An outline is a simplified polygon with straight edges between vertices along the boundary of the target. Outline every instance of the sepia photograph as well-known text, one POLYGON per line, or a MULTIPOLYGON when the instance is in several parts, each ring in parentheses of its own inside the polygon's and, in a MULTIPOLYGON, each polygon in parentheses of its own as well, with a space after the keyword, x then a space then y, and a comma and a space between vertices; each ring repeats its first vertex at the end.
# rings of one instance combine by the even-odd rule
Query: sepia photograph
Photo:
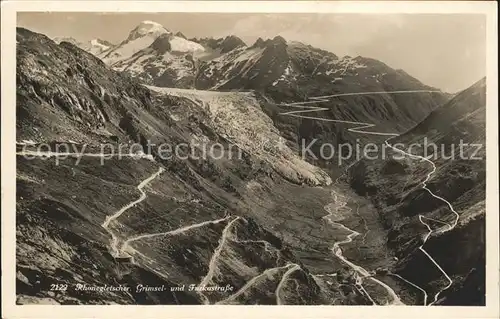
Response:
MULTIPOLYGON (((2 40, 2 126, 13 128, 2 133, 2 174, 2 198, 13 202, 8 208, 2 202, 2 230, 10 228, 12 255, 6 255, 2 239, 2 286, 9 280, 14 308, 49 304, 54 311, 64 311, 62 305, 166 306, 195 305, 199 315, 212 306, 314 306, 327 312, 362 308, 367 316, 383 309, 405 309, 400 317, 411 316, 412 309, 442 309, 442 315, 464 306, 473 313, 491 307, 498 316, 498 112, 496 60, 497 36, 492 40, 492 18, 496 22, 496 6, 478 0, 476 12, 395 11, 346 9, 331 3, 328 11, 303 3, 295 10, 264 10, 272 4, 252 0, 233 12, 217 9, 225 4, 207 1, 208 9, 192 5, 190 10, 153 10, 119 10, 125 3, 112 0, 106 10, 89 1, 81 11, 59 3, 44 8, 41 1, 38 9, 11 11, 9 34, 2 21, 2 37, 10 37, 13 48, 2 40), (11 54, 9 69, 3 68, 5 55, 11 54), (6 275, 4 260, 12 270, 6 275)), ((120 317, 135 318, 125 306, 120 317)), ((66 318, 85 316, 77 310, 66 318)), ((247 308, 231 308, 234 315, 247 308)))

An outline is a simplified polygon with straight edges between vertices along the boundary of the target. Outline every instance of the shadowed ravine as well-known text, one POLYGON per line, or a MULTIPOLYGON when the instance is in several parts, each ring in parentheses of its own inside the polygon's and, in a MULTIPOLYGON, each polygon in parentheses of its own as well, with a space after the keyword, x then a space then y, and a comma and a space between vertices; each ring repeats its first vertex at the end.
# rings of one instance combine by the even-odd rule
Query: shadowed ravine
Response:
MULTIPOLYGON (((296 108, 301 108, 304 110, 284 112, 280 113, 282 115, 315 120, 322 121, 359 125, 353 128, 347 129, 348 131, 363 134, 386 136, 391 136, 383 142, 393 150, 415 159, 419 159, 427 162, 432 165, 432 170, 428 173, 426 178, 422 183, 422 188, 429 192, 431 196, 444 202, 456 216, 455 221, 450 225, 446 223, 439 221, 448 227, 433 230, 424 220, 425 216, 419 214, 419 221, 430 231, 424 236, 422 245, 418 247, 439 270, 450 283, 435 294, 432 303, 427 304, 428 295, 426 291, 417 285, 398 275, 395 276, 423 292, 424 296, 424 305, 433 305, 438 301, 439 295, 453 285, 453 281, 446 272, 423 247, 432 234, 442 234, 455 228, 459 220, 459 216, 449 201, 435 194, 427 187, 427 183, 436 171, 436 167, 434 163, 425 157, 411 154, 398 149, 389 144, 389 140, 400 135, 395 133, 364 131, 363 129, 374 127, 377 124, 359 122, 347 121, 300 115, 304 113, 319 112, 329 110, 329 108, 319 107, 308 105, 323 102, 330 102, 330 98, 345 96, 370 95, 379 94, 407 94, 439 92, 440 91, 420 90, 413 90, 411 91, 393 91, 345 93, 324 96, 310 97, 311 101, 280 104, 280 106, 288 106, 296 108)), ((359 274, 365 277, 370 276, 368 272, 363 268, 346 259, 342 254, 342 250, 340 245, 352 242, 353 238, 360 234, 340 223, 332 221, 328 216, 333 215, 329 211, 329 215, 325 216, 331 224, 351 232, 345 240, 333 244, 332 251, 337 257, 359 274)), ((392 304, 403 304, 397 295, 390 287, 373 277, 368 277, 386 289, 393 298, 392 304)), ((346 206, 348 201, 338 202, 338 194, 334 191, 332 191, 334 202, 337 206, 337 210, 346 206)), ((347 166, 347 170, 356 163, 347 166)), ((368 295, 369 299, 374 303, 373 299, 368 295)), ((325 209, 329 209, 327 204, 325 209)))

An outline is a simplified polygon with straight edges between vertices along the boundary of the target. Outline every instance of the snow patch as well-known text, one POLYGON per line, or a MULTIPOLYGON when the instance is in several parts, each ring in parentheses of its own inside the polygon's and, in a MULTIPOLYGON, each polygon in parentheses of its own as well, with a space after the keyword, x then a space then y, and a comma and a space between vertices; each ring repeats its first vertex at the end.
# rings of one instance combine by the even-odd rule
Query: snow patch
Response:
MULTIPOLYGON (((345 75, 348 71, 352 71, 361 68, 367 68, 367 66, 358 62, 353 58, 348 56, 346 56, 339 60, 335 61, 334 66, 335 67, 325 72, 326 75, 336 74, 345 75)), ((332 62, 327 64, 332 65, 332 62)))
POLYGON ((276 86, 280 81, 284 81, 288 80, 288 81, 292 80, 296 80, 296 76, 293 75, 293 69, 289 61, 288 64, 283 73, 279 78, 272 83, 272 86, 276 86))
POLYGON ((117 47, 108 53, 106 55, 103 59, 104 62, 108 64, 113 64, 119 61, 124 60, 130 58, 134 54, 139 51, 150 46, 154 41, 156 37, 149 35, 148 36, 140 37, 122 44, 117 47))
POLYGON ((139 24, 136 28, 131 31, 128 38, 119 45, 109 51, 104 52, 98 56, 107 64, 112 65, 119 61, 129 58, 137 52, 148 47, 162 34, 170 34, 171 32, 166 29, 160 24, 149 20, 145 20, 139 24))
POLYGON ((158 36, 165 33, 171 33, 160 24, 149 20, 145 20, 140 23, 133 31, 137 36, 153 35, 158 36))
POLYGON ((200 52, 205 51, 204 47, 201 45, 195 42, 187 40, 181 37, 174 36, 170 41, 171 49, 172 51, 181 52, 200 52))

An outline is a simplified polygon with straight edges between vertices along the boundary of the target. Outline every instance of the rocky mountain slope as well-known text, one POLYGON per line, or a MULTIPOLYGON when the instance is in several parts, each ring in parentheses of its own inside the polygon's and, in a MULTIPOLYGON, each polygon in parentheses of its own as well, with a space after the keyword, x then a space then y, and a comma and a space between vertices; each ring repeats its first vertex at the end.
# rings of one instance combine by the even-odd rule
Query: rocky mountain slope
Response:
POLYGON ((132 76, 139 78, 142 82, 156 86, 167 87, 194 88, 200 65, 205 61, 210 60, 234 49, 245 46, 242 40, 234 36, 217 39, 193 39, 189 40, 181 33, 173 34, 165 29, 155 28, 143 29, 150 24, 144 22, 133 30, 127 40, 116 47, 99 55, 107 63, 116 70, 125 72, 132 76), (141 28, 142 32, 137 33, 137 28, 141 28))
MULTIPOLYGON (((191 304, 208 303, 315 304, 359 304, 370 303, 367 293, 361 288, 356 274, 343 266, 329 250, 334 242, 344 240, 346 235, 323 222, 324 206, 331 202, 330 190, 307 185, 326 186, 332 181, 322 170, 303 161, 286 146, 272 147, 258 140, 265 135, 273 141, 279 140, 279 133, 260 107, 258 99, 250 93, 199 92, 195 94, 147 87, 121 73, 112 70, 96 57, 67 42, 58 44, 43 35, 17 28, 17 138, 18 142, 16 219, 17 223, 17 303, 108 304, 191 304), (131 151, 129 141, 152 146, 147 152, 150 156, 108 156, 112 146, 125 145, 123 152, 131 151), (53 151, 65 143, 71 147, 69 156, 38 155, 31 153, 43 143, 48 143, 53 151), (196 142, 223 147, 224 153, 243 156, 200 158, 201 148, 196 142), (175 145, 195 145, 193 153, 186 149, 181 150, 182 157, 163 158, 159 144, 175 145), (231 290, 217 291, 189 290, 190 285, 200 287, 229 286, 231 290), (166 287, 167 291, 138 291, 137 285, 166 287), (243 118, 252 119, 255 133, 247 131, 251 126, 243 118), (127 290, 105 289, 111 287, 131 287, 127 290), (338 272, 339 278, 325 276, 338 272), (185 287, 171 292, 170 287, 185 287), (86 289, 85 285, 103 290, 86 289), (99 153, 107 153, 105 160, 99 153)), ((393 299, 385 290, 366 285, 366 289, 382 304, 393 299)))
POLYGON ((388 231, 388 243, 400 260, 394 267, 393 271, 427 290, 430 296, 442 291, 438 299, 441 304, 466 304, 484 305, 485 267, 485 148, 485 78, 457 95, 447 103, 433 111, 425 120, 404 134, 389 140, 390 144, 407 151, 411 147, 411 154, 427 157, 435 164, 435 172, 430 162, 392 152, 387 160, 362 161, 351 169, 350 183, 359 193, 372 199, 379 212, 380 219, 388 231), (447 273, 452 281, 451 286, 446 288, 450 282, 418 248, 423 242, 425 249, 447 273), (422 189, 422 182, 427 179, 427 190, 422 189), (426 242, 425 237, 430 228, 432 233, 426 242), (444 198, 450 205, 441 199, 436 197, 444 198))

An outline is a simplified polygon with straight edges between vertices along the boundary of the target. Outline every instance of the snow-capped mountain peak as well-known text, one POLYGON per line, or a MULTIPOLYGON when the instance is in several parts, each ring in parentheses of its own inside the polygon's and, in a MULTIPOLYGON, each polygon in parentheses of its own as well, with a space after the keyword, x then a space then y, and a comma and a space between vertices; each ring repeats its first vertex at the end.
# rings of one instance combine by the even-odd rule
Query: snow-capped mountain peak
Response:
POLYGON ((129 34, 126 40, 122 41, 119 45, 109 49, 98 55, 104 62, 111 65, 119 61, 129 58, 137 52, 150 46, 159 36, 166 35, 171 35, 172 33, 160 24, 149 20, 145 20, 138 24, 129 34))
POLYGON ((129 41, 142 37, 147 36, 157 37, 163 34, 168 34, 172 33, 160 24, 156 22, 145 20, 135 27, 130 33, 127 39, 129 41))

